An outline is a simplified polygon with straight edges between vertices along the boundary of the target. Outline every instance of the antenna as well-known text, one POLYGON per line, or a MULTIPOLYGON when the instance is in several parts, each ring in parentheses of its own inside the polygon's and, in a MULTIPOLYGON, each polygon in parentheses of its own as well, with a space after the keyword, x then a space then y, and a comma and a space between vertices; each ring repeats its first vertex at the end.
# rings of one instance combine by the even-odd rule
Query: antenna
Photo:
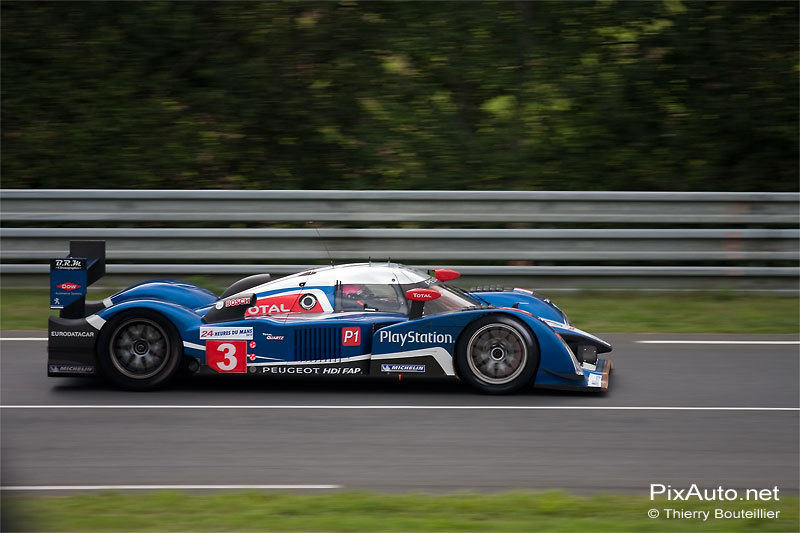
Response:
MULTIPOLYGON (((306 281, 302 281, 299 285, 300 289, 290 309, 290 312, 285 315, 283 320, 284 324, 287 322, 291 310, 295 308, 300 300, 304 293, 302 289, 306 286, 306 281)), ((333 259, 329 251, 325 242, 320 233, 319 229, 314 221, 309 221, 309 222, 315 230, 316 233, 319 239, 322 243, 331 263, 331 266, 335 266, 334 265, 333 259)))
POLYGON ((334 266, 334 262, 331 254, 324 239, 322 238, 321 234, 317 225, 314 221, 310 221, 310 223, 314 228, 319 239, 322 243, 330 262, 331 266, 334 266))

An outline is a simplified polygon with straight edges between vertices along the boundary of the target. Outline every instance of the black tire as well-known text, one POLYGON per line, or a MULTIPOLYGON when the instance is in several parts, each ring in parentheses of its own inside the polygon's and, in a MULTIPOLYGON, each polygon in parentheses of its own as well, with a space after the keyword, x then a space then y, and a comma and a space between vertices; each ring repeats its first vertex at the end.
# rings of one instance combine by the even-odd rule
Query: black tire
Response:
POLYGON ((183 353, 182 343, 178 332, 172 323, 162 315, 153 311, 142 309, 122 312, 108 321, 103 328, 98 339, 97 350, 98 364, 104 376, 113 384, 124 389, 142 391, 155 389, 166 385, 179 371, 183 353))
POLYGON ((532 384, 539 362, 539 349, 534 336, 526 326, 514 318, 502 315, 491 315, 475 321, 466 328, 459 338, 454 359, 455 369, 461 379, 479 391, 490 394, 508 394, 516 392, 532 384))

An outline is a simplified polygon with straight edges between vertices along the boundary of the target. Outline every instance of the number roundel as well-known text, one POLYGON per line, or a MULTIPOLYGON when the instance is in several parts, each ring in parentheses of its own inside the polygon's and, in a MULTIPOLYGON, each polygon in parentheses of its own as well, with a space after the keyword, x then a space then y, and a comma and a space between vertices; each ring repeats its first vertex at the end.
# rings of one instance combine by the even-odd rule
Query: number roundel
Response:
POLYGON ((317 302, 317 298, 312 294, 308 293, 301 296, 299 300, 299 304, 302 309, 307 310, 311 310, 316 306, 317 302))
POLYGON ((223 340, 206 340, 206 364, 212 369, 217 372, 224 373, 242 373, 246 372, 246 361, 247 341, 243 340, 239 341, 223 340))

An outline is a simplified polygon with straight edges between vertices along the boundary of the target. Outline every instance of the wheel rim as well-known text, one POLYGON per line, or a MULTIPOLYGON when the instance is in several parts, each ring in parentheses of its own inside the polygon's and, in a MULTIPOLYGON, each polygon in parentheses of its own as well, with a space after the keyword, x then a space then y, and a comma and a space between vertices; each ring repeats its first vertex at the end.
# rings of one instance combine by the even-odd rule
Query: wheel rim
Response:
POLYGON ((484 382, 495 385, 502 385, 512 381, 524 371, 527 360, 527 346, 521 334, 514 328, 504 324, 496 323, 484 326, 475 332, 470 339, 467 346, 467 359, 469 367, 475 377, 484 382))
POLYGON ((109 350, 114 367, 125 376, 134 379, 147 379, 159 373, 169 361, 169 347, 166 333, 162 327, 153 321, 145 319, 134 319, 123 323, 112 333, 109 350))

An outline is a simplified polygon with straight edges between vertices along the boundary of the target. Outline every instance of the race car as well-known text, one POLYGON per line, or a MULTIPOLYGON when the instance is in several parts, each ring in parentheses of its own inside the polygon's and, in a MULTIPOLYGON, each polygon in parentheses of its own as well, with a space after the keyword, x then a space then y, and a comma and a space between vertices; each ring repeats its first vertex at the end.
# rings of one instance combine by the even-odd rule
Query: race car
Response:
POLYGON ((85 302, 86 287, 105 274, 105 243, 101 241, 72 241, 69 257, 51 260, 51 308, 60 310, 60 316, 49 317, 48 372, 49 377, 100 375, 118 387, 135 390, 148 390, 166 386, 180 371, 331 378, 343 376, 443 377, 451 376, 486 394, 508 394, 530 386, 581 391, 607 391, 612 362, 597 355, 611 351, 610 343, 574 327, 563 312, 548 299, 522 288, 485 288, 466 291, 446 283, 460 277, 455 270, 435 269, 425 272, 387 261, 324 266, 273 280, 266 274, 252 275, 233 284, 219 296, 194 284, 173 280, 156 280, 137 284, 98 302, 85 302))

